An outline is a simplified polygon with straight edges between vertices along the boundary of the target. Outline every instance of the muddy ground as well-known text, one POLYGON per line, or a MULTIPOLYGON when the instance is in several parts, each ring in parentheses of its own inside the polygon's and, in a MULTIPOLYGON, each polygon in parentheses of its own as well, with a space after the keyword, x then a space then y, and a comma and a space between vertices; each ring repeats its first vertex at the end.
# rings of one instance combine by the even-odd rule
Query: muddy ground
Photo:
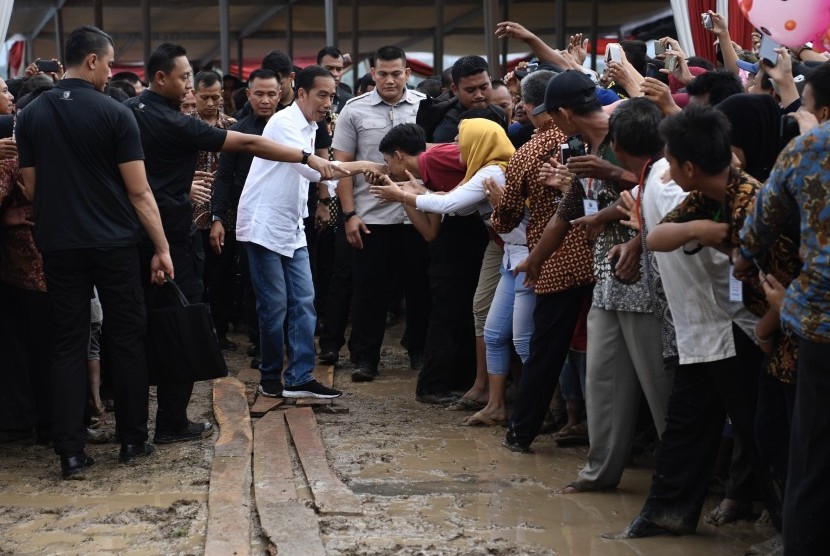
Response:
MULTIPOLYGON (((361 500, 364 516, 321 517, 318 524, 329 555, 629 555, 692 556, 743 555, 751 544, 766 540, 773 531, 746 521, 716 529, 701 523, 698 536, 654 538, 635 541, 610 541, 600 538, 601 532, 621 530, 638 513, 648 489, 652 470, 642 467, 628 468, 618 491, 561 496, 554 492, 572 480, 585 459, 586 448, 558 448, 548 435, 535 443, 535 455, 514 454, 500 447, 504 429, 472 429, 458 425, 465 413, 451 412, 414 402, 415 372, 408 369, 408 360, 397 342, 401 332, 398 326, 388 333, 379 380, 366 384, 351 384, 348 367, 335 371, 335 384, 347 392, 337 403, 350 411, 344 414, 317 414, 332 466, 361 500)), ((89 446, 89 454, 96 458, 95 472, 85 481, 61 481, 56 458, 50 449, 26 443, 0 445, 0 554, 29 555, 51 554, 196 555, 203 553, 210 465, 215 435, 200 442, 159 446, 154 458, 136 467, 116 465, 117 444, 89 446)), ((190 407, 190 418, 212 418, 211 384, 203 382, 196 387, 190 407)), ((231 335, 242 347, 228 356, 233 375, 249 364, 243 335, 231 335)), ((266 555, 269 544, 260 536, 256 513, 252 514, 252 555, 266 555)), ((300 479, 297 486, 301 496, 310 496, 300 479)), ((113 416, 109 413, 105 427, 113 427, 113 416)), ((704 512, 717 503, 712 496, 704 512)))

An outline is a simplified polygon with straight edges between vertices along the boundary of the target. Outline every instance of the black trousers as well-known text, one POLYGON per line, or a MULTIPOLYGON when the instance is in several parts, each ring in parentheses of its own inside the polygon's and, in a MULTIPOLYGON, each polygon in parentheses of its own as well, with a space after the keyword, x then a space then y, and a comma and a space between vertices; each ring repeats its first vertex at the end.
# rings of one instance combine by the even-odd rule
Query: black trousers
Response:
POLYGON ((333 275, 335 271, 336 259, 336 231, 332 229, 328 228, 322 231, 318 231, 317 236, 315 259, 314 263, 316 270, 313 276, 315 295, 315 308, 319 322, 324 322, 326 317, 326 312, 330 286, 333 275))
POLYGON ((406 329, 409 351, 423 352, 429 311, 429 291, 427 274, 428 256, 427 243, 412 225, 397 224, 392 225, 367 225, 371 233, 363 236, 363 249, 353 251, 353 268, 354 294, 352 306, 352 330, 349 346, 353 360, 376 368, 380 358, 380 351, 385 331, 386 315, 392 288, 392 282, 399 268, 405 269, 406 329))
POLYGON ((345 333, 348 322, 349 312, 352 304, 353 288, 353 249, 346 239, 344 226, 340 225, 335 231, 334 258, 333 270, 328 285, 325 303, 325 310, 322 314, 323 325, 319 338, 321 352, 333 351, 338 352, 345 343, 345 333))
POLYGON ((238 269, 242 288, 242 292, 244 304, 244 316, 247 327, 249 341, 253 346, 258 346, 260 342, 259 327, 259 321, 256 306, 256 300, 251 279, 247 250, 244 243, 238 243, 238 269))
POLYGON ((796 400, 791 432, 788 475, 785 494, 783 536, 786 556, 826 554, 828 549, 827 533, 830 522, 830 483, 826 474, 830 468, 830 378, 830 344, 820 344, 801 338, 799 345, 796 400))
POLYGON ((485 225, 478 214, 466 216, 445 216, 439 234, 429 245, 430 260, 428 273, 431 297, 431 307, 424 351, 424 365, 419 373, 416 389, 417 395, 446 393, 455 390, 466 390, 472 385, 476 371, 475 334, 472 307, 474 295, 477 287, 483 254, 489 240, 485 225))
POLYGON ((530 353, 523 366, 518 392, 510 422, 510 426, 518 443, 529 444, 538 436, 569 351, 572 336, 585 298, 591 294, 593 286, 587 285, 556 293, 537 295, 533 316, 535 328, 530 342, 530 353))
POLYGON ((38 438, 47 439, 51 436, 51 410, 52 405, 50 375, 53 347, 53 324, 51 302, 48 293, 20 288, 7 283, 0 283, 0 351, 3 355, 3 362, 0 366, 0 381, 4 385, 0 390, 0 430, 19 430, 36 428, 38 438))
POLYGON ((220 254, 215 253, 210 244, 210 230, 202 230, 201 235, 202 246, 204 253, 204 275, 203 279, 205 300, 210 304, 211 312, 217 334, 221 338, 226 336, 233 311, 234 280, 236 273, 237 243, 234 231, 226 231, 224 245, 220 254))
POLYGON ((53 312, 54 326, 54 354, 52 362, 52 408, 54 449, 57 454, 67 456, 82 453, 86 437, 84 417, 88 391, 87 357, 90 328, 90 301, 93 285, 97 288, 107 323, 105 346, 108 352, 112 374, 118 437, 122 443, 139 444, 147 440, 148 396, 148 378, 145 348, 146 322, 144 298, 139 271, 139 257, 136 247, 72 250, 43 253, 43 262, 53 312))
POLYGON ((731 420, 734 434, 740 441, 762 490, 769 489, 768 475, 760 464, 753 434, 762 353, 742 330, 733 325, 736 350, 736 356, 718 361, 677 366, 668 406, 667 422, 658 451, 650 492, 640 515, 655 524, 677 532, 692 532, 696 528, 707 492, 722 436, 723 424, 727 414, 731 420))
MULTIPOLYGON (((202 278, 204 271, 205 254, 202 248, 201 235, 197 230, 187 240, 169 241, 171 258, 174 266, 174 280, 191 303, 197 303, 202 301, 204 289, 202 278)), ((157 397, 156 432, 179 432, 188 425, 187 409, 194 383, 161 385, 157 386, 157 397)), ((145 290, 145 297, 148 310, 179 304, 172 288, 154 285, 149 282, 150 264, 154 250, 150 242, 146 241, 141 243, 141 277, 145 290)))

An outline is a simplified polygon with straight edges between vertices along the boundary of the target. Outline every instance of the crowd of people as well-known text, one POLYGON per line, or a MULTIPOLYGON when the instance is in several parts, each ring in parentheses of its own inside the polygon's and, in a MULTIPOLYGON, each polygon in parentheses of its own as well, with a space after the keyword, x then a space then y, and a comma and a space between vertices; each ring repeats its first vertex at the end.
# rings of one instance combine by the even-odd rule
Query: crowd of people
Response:
MULTIPOLYGON (((177 302, 165 280, 171 278, 191 302, 208 301, 222 350, 241 349, 226 336, 231 327, 247 328, 252 367, 261 370, 260 396, 333 398, 343 393, 313 380, 316 362, 350 368, 354 383, 380 379, 383 336, 399 314, 406 320, 401 342, 417 375, 415 400, 463 413, 462 426, 506 426, 505 449, 527 454, 538 435, 553 432, 557 445, 588 444, 587 462, 561 495, 616 489, 634 451, 657 445, 653 481, 643 508, 625 530, 609 539, 695 532, 721 451, 726 453, 726 496, 706 519, 713 526, 752 516, 753 500, 763 500, 769 520, 783 535, 762 549, 770 553, 820 554, 829 517, 827 481, 820 474, 830 463, 824 435, 830 432, 830 371, 829 218, 830 61, 810 48, 777 48, 775 60, 759 59, 760 34, 746 50, 732 41, 724 16, 709 11, 718 59, 689 58, 672 37, 611 44, 601 73, 586 68, 588 41, 576 34, 565 50, 554 50, 517 22, 500 22, 494 33, 526 42, 537 59, 494 81, 487 60, 464 55, 443 75, 411 87, 405 51, 391 45, 378 49, 355 94, 341 80, 347 58, 333 46, 321 49, 316 64, 300 70, 283 52, 271 51, 244 84, 209 70, 194 74, 181 45, 159 44, 147 61, 146 89, 136 75, 109 75, 114 53, 110 37, 96 27, 79 27, 66 40, 66 72, 0 83, 0 111, 12 120, 0 145, 0 284, 3 297, 3 336, 10 356, 2 428, 54 445, 64 478, 80 477, 93 462, 83 445, 96 439, 103 354, 115 410, 121 463, 134 463, 154 451, 148 440, 147 312, 177 302)), ((191 422, 186 414, 193 383, 159 385, 154 443, 203 439, 212 424, 191 422)))

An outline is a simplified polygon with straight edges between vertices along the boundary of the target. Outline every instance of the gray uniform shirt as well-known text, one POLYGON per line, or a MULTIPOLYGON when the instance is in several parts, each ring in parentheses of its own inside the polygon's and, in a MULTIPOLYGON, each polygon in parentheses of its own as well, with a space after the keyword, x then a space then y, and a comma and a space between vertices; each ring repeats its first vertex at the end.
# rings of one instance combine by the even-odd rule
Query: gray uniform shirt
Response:
MULTIPOLYGON (((389 130, 396 125, 406 123, 415 123, 419 103, 425 98, 424 94, 407 89, 400 101, 393 105, 386 103, 375 90, 348 101, 338 117, 332 144, 333 149, 354 154, 356 160, 365 160, 384 163, 382 155, 378 150, 379 143, 389 130)), ((356 213, 368 224, 400 224, 405 222, 405 212, 402 204, 398 203, 381 204, 369 191, 369 186, 362 174, 356 177, 354 183, 354 200, 356 213)))

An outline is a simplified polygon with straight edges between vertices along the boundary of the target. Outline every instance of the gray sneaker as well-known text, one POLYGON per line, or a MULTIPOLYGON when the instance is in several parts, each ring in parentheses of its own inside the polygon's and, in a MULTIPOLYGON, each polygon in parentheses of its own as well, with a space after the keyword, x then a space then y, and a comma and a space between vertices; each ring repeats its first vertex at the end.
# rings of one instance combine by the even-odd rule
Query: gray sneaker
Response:
POLYGON ((315 380, 312 380, 306 383, 294 386, 284 386, 282 393, 283 397, 290 398, 314 398, 329 399, 338 397, 342 395, 342 391, 327 387, 315 380))

